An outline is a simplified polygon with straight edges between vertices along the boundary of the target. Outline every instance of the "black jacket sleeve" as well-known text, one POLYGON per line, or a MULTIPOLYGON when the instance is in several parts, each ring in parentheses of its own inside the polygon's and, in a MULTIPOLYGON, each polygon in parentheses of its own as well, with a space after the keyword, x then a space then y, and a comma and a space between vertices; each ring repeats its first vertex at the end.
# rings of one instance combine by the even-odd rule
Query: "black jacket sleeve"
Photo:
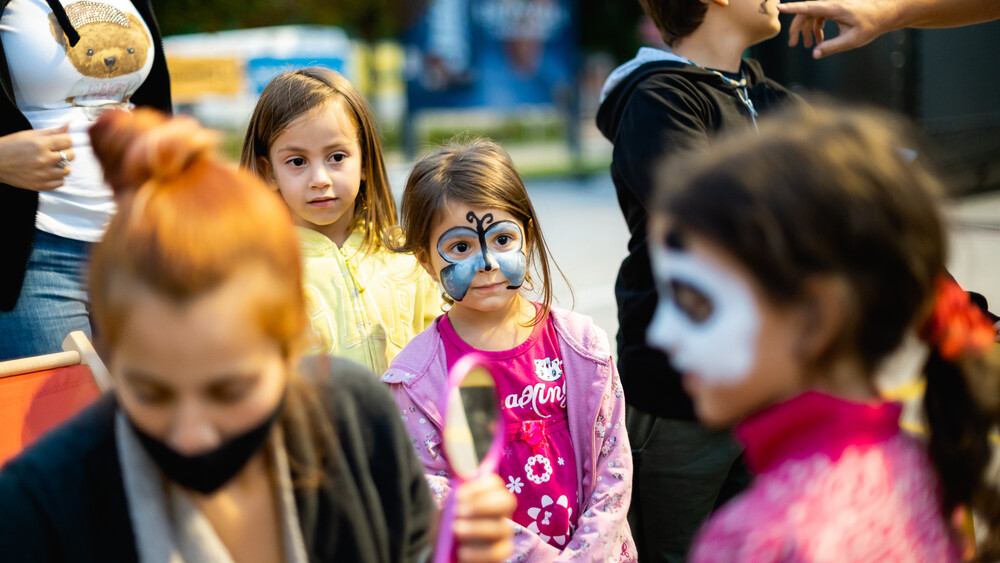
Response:
POLYGON ((396 404, 385 385, 370 375, 363 377, 352 377, 353 384, 358 387, 356 395, 367 418, 367 426, 371 433, 366 442, 368 446, 369 465, 372 476, 380 491, 389 531, 390 553, 391 560, 409 562, 418 561, 429 552, 431 522, 436 509, 424 476, 424 468, 417 458, 408 433, 403 424, 396 404))
POLYGON ((386 388, 368 369, 342 359, 330 358, 330 378, 319 387, 337 430, 337 448, 342 454, 343 467, 352 477, 332 475, 336 498, 329 499, 332 509, 317 522, 317 530, 353 536, 349 538, 327 537, 328 545, 318 548, 319 552, 337 556, 335 560, 410 562, 419 561, 429 552, 430 530, 435 508, 425 479, 422 465, 418 461, 394 401, 386 388))
POLYGON ((32 495, 20 466, 6 468, 0 474, 0 514, 0 550, 2 560, 9 563, 50 562, 61 561, 56 552, 58 544, 57 535, 38 498, 32 495))

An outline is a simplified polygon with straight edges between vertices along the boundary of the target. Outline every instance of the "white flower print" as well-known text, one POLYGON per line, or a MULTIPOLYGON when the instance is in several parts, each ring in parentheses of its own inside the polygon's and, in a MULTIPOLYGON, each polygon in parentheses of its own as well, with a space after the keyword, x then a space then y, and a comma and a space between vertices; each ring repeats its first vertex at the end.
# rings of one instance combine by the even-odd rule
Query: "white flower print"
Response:
POLYGON ((520 494, 523 486, 523 481, 518 477, 514 477, 509 477, 509 483, 505 485, 509 492, 513 494, 520 494))
POLYGON ((525 466, 526 477, 534 483, 539 484, 550 480, 553 472, 551 462, 541 454, 529 458, 525 466), (542 467, 542 473, 538 475, 535 471, 535 467, 542 467))
POLYGON ((560 457, 557 460, 557 461, 560 466, 564 466, 565 464, 564 458, 560 457))
POLYGON ((572 509, 568 507, 568 498, 564 494, 555 501, 548 495, 544 495, 541 500, 541 507, 532 507, 527 512, 528 516, 535 520, 526 528, 537 534, 542 541, 547 542, 551 539, 561 546, 565 545, 568 540, 569 530, 569 524, 572 514, 572 509))

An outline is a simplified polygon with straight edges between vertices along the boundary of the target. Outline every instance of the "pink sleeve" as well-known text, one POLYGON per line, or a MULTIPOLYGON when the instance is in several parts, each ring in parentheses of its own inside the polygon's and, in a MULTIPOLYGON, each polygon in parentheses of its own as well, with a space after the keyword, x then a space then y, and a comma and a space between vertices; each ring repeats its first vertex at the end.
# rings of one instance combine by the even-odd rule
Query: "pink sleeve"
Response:
POLYGON ((614 362, 610 361, 610 379, 603 396, 595 428, 594 445, 600 448, 597 457, 596 485, 591 496, 582 500, 581 515, 577 522, 577 527, 566 549, 561 552, 524 527, 515 525, 515 555, 507 561, 519 561, 518 556, 529 555, 532 562, 604 561, 637 562, 636 550, 626 518, 631 497, 632 471, 631 451, 625 427, 625 403, 621 385, 614 362))
POLYGON ((441 434, 439 428, 426 414, 419 404, 415 403, 403 384, 399 383, 388 383, 389 388, 400 410, 402 421, 408 432, 418 458, 425 469, 425 476, 434 498, 439 507, 442 504, 449 491, 450 468, 441 453, 441 434))
MULTIPOLYGON (((802 548, 811 539, 822 538, 824 529, 838 530, 835 536, 840 544, 857 546, 845 532, 846 528, 832 524, 828 518, 816 518, 832 505, 820 497, 815 497, 814 510, 798 510, 803 507, 795 502, 795 483, 781 481, 777 487, 784 493, 780 496, 752 488, 729 502, 708 519, 694 537, 688 559, 692 563, 711 563, 717 561, 813 561, 818 557, 802 548), (785 514, 798 514, 793 520, 785 520, 785 514)), ((878 557, 857 557, 840 559, 895 561, 911 559, 912 551, 898 558, 889 556, 895 543, 885 541, 885 535, 875 533, 878 557)), ((840 497, 849 496, 848 490, 830 489, 815 482, 816 490, 835 490, 840 497)), ((872 495, 872 489, 861 486, 858 490, 863 490, 865 495, 872 495)), ((828 550, 829 542, 821 539, 819 544, 828 550)), ((848 521, 857 522, 858 518, 848 514, 848 521)), ((807 476, 802 482, 813 482, 807 476)), ((900 529, 909 528, 904 522, 900 529)), ((861 528, 868 530, 868 526, 861 524, 861 528)), ((872 529, 884 529, 876 525, 872 529)), ((923 560, 936 560, 932 557, 923 560)))
POLYGON ((610 382, 605 389, 595 427, 594 445, 600 448, 597 457, 595 484, 591 498, 581 500, 581 516, 577 522, 577 528, 568 546, 556 560, 561 561, 575 560, 633 562, 637 560, 636 550, 627 521, 627 514, 630 503, 633 472, 631 450, 626 430, 624 395, 615 364, 609 357, 610 382))
MULTIPOLYGON (((748 537, 745 533, 745 529, 741 528, 744 533, 726 533, 724 525, 713 525, 711 519, 695 537, 688 559, 689 563, 711 563, 719 561, 806 561, 815 559, 807 553, 799 551, 796 539, 797 530, 788 530, 780 526, 771 526, 771 533, 760 534, 759 537, 748 537), (780 529, 783 533, 772 533, 780 529)), ((760 516, 751 512, 740 516, 749 521, 760 516)), ((767 523, 762 523, 760 528, 767 530, 767 523)))

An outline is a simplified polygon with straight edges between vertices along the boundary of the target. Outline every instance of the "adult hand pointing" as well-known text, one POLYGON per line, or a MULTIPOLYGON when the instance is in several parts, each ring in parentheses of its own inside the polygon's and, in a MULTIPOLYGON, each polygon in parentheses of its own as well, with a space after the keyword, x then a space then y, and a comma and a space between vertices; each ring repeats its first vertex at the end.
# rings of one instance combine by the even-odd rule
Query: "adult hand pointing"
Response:
POLYGON ((782 3, 778 8, 782 13, 796 14, 789 28, 790 36, 789 45, 795 47, 801 35, 805 47, 810 47, 816 42, 812 57, 819 58, 865 45, 884 33, 906 27, 949 27, 989 21, 1000 17, 1000 1, 994 0, 813 0, 804 2, 782 3), (824 36, 823 27, 827 20, 835 21, 839 28, 839 35, 828 40, 824 36))

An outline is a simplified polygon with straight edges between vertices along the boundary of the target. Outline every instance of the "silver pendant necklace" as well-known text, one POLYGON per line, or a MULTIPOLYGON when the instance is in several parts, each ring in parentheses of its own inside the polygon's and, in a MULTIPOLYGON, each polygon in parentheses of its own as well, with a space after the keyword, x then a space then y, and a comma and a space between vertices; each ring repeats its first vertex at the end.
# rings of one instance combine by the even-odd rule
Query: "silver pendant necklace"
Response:
POLYGON ((736 80, 727 76, 720 71, 701 66, 689 60, 685 61, 691 65, 713 73, 734 89, 738 97, 748 111, 755 129, 758 130, 757 121, 758 113, 749 95, 748 86, 748 80, 742 68, 740 70, 740 79, 736 80))

